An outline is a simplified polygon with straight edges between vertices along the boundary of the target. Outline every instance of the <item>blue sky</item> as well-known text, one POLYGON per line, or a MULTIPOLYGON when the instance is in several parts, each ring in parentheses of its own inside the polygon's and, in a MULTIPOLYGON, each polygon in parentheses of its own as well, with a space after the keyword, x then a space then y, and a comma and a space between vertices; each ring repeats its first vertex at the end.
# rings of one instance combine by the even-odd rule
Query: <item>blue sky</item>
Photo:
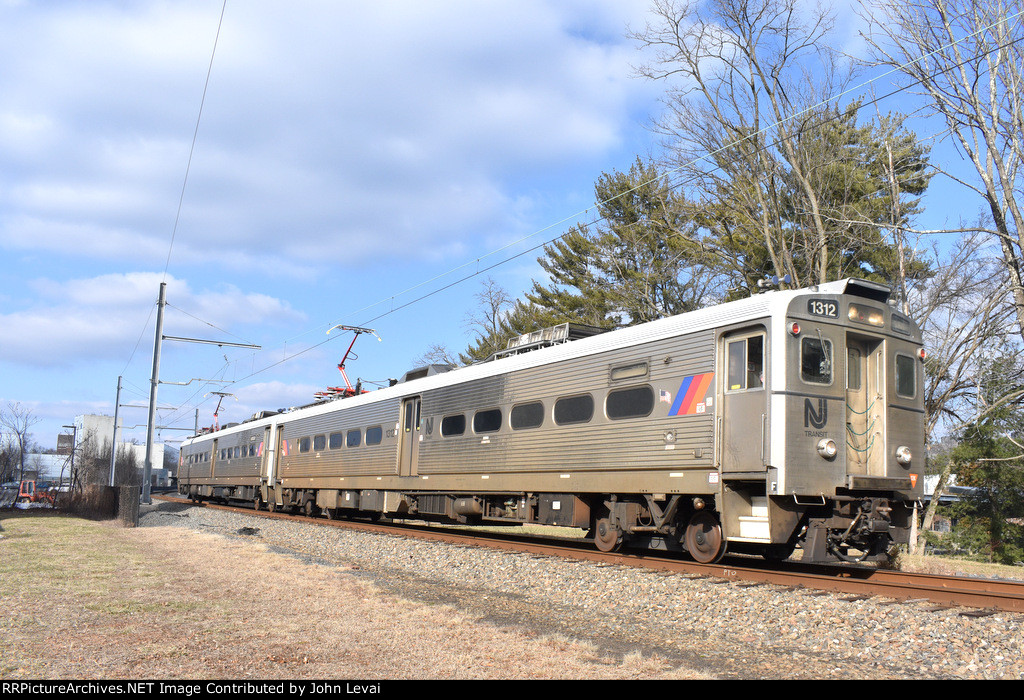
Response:
MULTIPOLYGON (((160 424, 184 426, 212 424, 217 391, 227 391, 219 422, 239 421, 258 411, 308 403, 316 390, 342 383, 336 366, 352 335, 326 332, 335 324, 372 325, 381 339, 360 336, 347 369, 352 380, 399 377, 434 342, 462 350, 470 340, 465 321, 481 282, 477 277, 378 319, 382 313, 561 234, 592 204, 593 184, 602 172, 625 168, 656 145, 645 125, 657 112, 662 86, 634 77, 632 66, 642 60, 623 32, 647 20, 648 0, 530 0, 471 2, 228 1, 186 182, 183 186, 221 10, 221 0, 46 2, 0 1, 0 404, 19 402, 41 420, 32 433, 43 446, 54 446, 59 428, 81 413, 112 414, 118 375, 124 375, 123 403, 140 405, 148 399, 156 300, 161 280, 168 283, 165 334, 259 344, 261 352, 170 342, 164 344, 161 380, 223 380, 230 383, 159 387, 160 424)), ((539 272, 533 251, 486 273, 514 293, 520 293, 539 272)), ((145 424, 145 410, 130 407, 122 411, 126 427, 145 424)), ((185 433, 166 431, 161 437, 178 441, 185 433)))

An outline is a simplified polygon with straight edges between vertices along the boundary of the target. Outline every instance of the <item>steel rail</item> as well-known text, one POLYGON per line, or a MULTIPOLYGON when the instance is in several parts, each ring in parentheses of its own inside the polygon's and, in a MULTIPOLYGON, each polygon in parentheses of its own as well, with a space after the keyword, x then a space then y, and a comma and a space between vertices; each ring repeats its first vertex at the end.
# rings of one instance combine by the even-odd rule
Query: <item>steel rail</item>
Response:
MULTIPOLYGON (((565 540, 552 538, 515 536, 416 524, 313 518, 278 512, 255 511, 251 508, 205 503, 201 506, 222 509, 267 518, 290 520, 375 533, 404 536, 463 545, 473 545, 547 556, 639 568, 697 578, 711 578, 742 585, 772 584, 796 590, 828 592, 848 595, 851 601, 872 598, 889 599, 894 602, 931 602, 936 610, 958 607, 970 608, 960 614, 971 616, 991 614, 998 611, 1024 613, 1024 581, 904 572, 860 566, 816 566, 793 562, 769 563, 753 557, 729 557, 716 564, 702 564, 689 559, 660 552, 625 550, 614 553, 599 552, 589 540, 565 540)), ((188 500, 165 496, 161 500, 190 504, 188 500)))

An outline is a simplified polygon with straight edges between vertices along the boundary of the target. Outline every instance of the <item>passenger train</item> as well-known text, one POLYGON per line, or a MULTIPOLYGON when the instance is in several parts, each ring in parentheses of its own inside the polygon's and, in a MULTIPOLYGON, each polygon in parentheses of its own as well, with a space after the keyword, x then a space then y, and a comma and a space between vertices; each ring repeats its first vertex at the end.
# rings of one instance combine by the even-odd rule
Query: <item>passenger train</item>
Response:
POLYGON ((698 562, 716 562, 728 551, 786 559, 800 546, 804 562, 881 560, 893 545, 907 542, 915 503, 922 497, 924 457, 923 349, 921 333, 912 320, 888 304, 890 289, 872 282, 848 279, 802 289, 769 291, 744 299, 609 332, 566 324, 515 339, 492 360, 457 369, 433 366, 410 372, 389 387, 285 411, 258 414, 248 421, 186 439, 180 452, 179 492, 194 500, 245 501, 270 510, 290 509, 311 515, 428 520, 469 524, 545 524, 587 529, 598 549, 609 552, 623 546, 685 551, 698 562))

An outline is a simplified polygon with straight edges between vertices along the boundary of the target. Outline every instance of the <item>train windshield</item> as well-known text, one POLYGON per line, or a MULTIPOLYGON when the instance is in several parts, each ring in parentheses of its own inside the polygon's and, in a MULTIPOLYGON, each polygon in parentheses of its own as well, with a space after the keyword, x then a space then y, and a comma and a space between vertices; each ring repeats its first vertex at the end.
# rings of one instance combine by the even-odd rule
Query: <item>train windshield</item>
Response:
POLYGON ((807 383, 828 385, 832 383, 832 344, 830 340, 819 338, 803 337, 801 344, 801 378, 807 383))

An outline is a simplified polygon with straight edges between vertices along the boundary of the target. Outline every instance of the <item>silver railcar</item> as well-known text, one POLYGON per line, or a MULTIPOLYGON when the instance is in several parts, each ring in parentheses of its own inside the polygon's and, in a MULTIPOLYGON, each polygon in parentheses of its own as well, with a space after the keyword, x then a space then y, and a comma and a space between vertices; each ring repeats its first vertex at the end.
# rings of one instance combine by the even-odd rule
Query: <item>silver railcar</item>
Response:
POLYGON ((426 367, 388 388, 279 413, 258 415, 245 423, 185 440, 181 452, 179 492, 194 499, 242 500, 273 509, 289 508, 316 515, 431 519, 467 523, 546 524, 588 528, 600 550, 612 550, 624 545, 684 550, 701 562, 717 561, 728 549, 784 558, 801 546, 805 561, 881 559, 892 545, 908 541, 914 503, 922 496, 924 456, 923 351, 920 330, 888 303, 889 289, 871 282, 849 279, 799 290, 766 292, 750 298, 527 352, 518 345, 501 358, 448 372, 426 367))

